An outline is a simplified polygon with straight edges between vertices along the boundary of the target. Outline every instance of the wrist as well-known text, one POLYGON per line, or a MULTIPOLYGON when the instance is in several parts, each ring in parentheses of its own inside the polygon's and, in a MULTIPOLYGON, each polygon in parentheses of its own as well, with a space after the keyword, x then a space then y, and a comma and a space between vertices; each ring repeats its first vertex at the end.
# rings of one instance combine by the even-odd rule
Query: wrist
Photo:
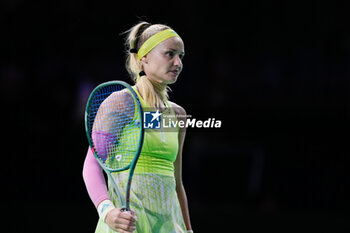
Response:
POLYGON ((115 207, 112 201, 107 199, 108 200, 105 200, 99 203, 98 207, 97 208, 98 213, 100 218, 105 222, 107 214, 112 210, 115 208, 115 207))

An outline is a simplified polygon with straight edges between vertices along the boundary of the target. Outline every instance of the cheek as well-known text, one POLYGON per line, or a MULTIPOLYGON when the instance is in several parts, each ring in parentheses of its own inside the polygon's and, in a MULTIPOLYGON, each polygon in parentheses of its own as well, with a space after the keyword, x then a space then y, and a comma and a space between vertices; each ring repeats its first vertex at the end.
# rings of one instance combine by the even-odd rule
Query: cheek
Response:
POLYGON ((166 59, 162 59, 158 58, 154 60, 153 59, 152 66, 152 71, 157 73, 161 72, 161 73, 168 70, 171 66, 170 61, 169 63, 166 59))

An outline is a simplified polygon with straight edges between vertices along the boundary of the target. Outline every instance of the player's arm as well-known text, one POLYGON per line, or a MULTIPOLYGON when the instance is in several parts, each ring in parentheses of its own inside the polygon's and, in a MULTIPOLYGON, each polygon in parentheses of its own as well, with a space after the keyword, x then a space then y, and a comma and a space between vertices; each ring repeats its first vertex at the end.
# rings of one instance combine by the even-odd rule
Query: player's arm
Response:
POLYGON ((121 212, 120 208, 115 208, 110 198, 108 193, 105 179, 101 168, 93 154, 89 147, 84 164, 83 169, 83 178, 88 192, 91 199, 98 211, 100 218, 109 225, 110 228, 116 231, 123 230, 126 232, 131 232, 136 229, 135 223, 136 217, 132 211, 131 214, 121 212))
MULTIPOLYGON (((186 227, 189 233, 192 229, 191 225, 189 212, 188 207, 188 203, 186 194, 182 180, 182 154, 185 137, 186 132, 186 128, 184 127, 179 129, 179 148, 177 157, 175 162, 174 163, 175 168, 176 190, 179 201, 181 207, 182 213, 186 227)), ((171 103, 172 106, 177 116, 178 121, 182 121, 180 120, 186 121, 186 111, 180 106, 174 103, 171 103)))
POLYGON ((85 185, 91 200, 96 208, 101 219, 105 221, 107 213, 114 209, 114 206, 109 195, 102 169, 94 156, 92 151, 89 146, 87 153, 84 164, 83 169, 83 177, 85 185))
POLYGON ((92 150, 89 147, 87 153, 84 163, 83 170, 83 177, 89 196, 96 208, 98 208, 98 206, 102 201, 106 200, 110 200, 108 193, 105 179, 101 168, 93 154, 92 150))
POLYGON ((119 136, 122 131, 123 127, 131 121, 134 115, 134 109, 129 107, 133 101, 132 97, 129 92, 123 91, 113 93, 103 101, 98 110, 95 118, 92 133, 92 137, 94 144, 96 150, 100 158, 104 161, 107 157, 110 149, 115 145, 118 140, 119 136), (108 119, 119 119, 114 122, 108 119), (115 126, 119 124, 118 128, 115 126))

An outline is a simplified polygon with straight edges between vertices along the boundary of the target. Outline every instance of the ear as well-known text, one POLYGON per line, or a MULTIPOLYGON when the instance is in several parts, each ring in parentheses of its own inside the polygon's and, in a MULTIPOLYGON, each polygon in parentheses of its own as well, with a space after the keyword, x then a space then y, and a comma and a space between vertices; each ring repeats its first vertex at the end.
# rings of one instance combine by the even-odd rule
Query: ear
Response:
POLYGON ((145 54, 145 56, 141 58, 141 62, 147 64, 148 64, 147 54, 146 56, 145 54))

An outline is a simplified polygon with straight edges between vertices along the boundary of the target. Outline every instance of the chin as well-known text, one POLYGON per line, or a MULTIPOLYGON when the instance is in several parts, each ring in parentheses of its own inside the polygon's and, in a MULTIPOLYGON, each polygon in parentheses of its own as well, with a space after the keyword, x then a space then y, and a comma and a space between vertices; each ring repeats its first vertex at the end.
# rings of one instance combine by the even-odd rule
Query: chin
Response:
POLYGON ((166 84, 172 84, 176 82, 177 81, 177 77, 174 78, 166 80, 166 84))
POLYGON ((178 75, 174 76, 175 75, 170 75, 168 76, 167 76, 165 80, 164 80, 166 84, 172 84, 176 82, 178 78, 178 75))

